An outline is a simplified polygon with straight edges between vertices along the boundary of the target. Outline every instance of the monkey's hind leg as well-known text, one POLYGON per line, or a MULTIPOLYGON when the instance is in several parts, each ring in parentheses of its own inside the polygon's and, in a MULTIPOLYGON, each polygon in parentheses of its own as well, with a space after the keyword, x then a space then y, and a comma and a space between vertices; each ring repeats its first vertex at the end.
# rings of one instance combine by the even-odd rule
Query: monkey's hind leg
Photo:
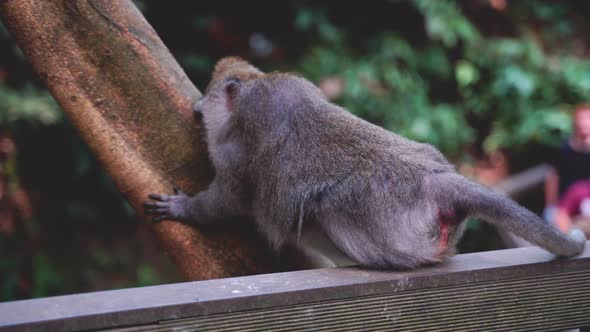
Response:
POLYGON ((347 216, 333 212, 324 216, 320 223, 323 229, 336 246, 356 262, 362 266, 370 268, 407 270, 422 265, 436 263, 435 253, 436 247, 430 246, 430 241, 426 242, 413 236, 411 231, 393 227, 388 223, 381 220, 375 220, 371 218, 364 219, 357 216, 347 216), (403 236, 396 236, 396 234, 403 234, 403 236))

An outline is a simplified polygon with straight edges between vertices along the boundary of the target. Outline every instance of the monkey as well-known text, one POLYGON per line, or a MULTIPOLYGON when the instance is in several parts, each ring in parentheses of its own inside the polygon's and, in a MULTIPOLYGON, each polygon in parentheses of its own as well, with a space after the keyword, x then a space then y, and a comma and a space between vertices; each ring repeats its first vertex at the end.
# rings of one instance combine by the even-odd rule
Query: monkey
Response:
POLYGON ((528 210, 506 197, 457 173, 454 166, 434 146, 413 141, 359 118, 328 100, 313 83, 294 74, 276 72, 264 73, 241 58, 227 57, 217 63, 204 95, 194 106, 194 112, 202 115, 209 155, 216 174, 207 189, 191 196, 178 189, 172 194, 150 194, 144 211, 156 221, 175 220, 193 225, 212 224, 231 217, 249 217, 275 250, 279 250, 308 223, 317 223, 339 249, 362 267, 382 269, 409 269, 441 262, 454 254, 456 245, 462 235, 467 217, 475 217, 504 228, 558 256, 570 257, 578 254, 585 248, 585 234, 576 228, 565 235, 528 210))

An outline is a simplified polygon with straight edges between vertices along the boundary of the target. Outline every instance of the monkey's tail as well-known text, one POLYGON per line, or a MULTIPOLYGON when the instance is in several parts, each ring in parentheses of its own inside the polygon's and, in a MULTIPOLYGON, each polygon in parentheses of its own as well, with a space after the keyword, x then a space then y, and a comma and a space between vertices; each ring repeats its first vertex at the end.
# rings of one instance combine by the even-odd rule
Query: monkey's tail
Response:
POLYGON ((468 216, 479 218, 508 230, 528 241, 560 256, 570 257, 578 254, 584 250, 586 238, 583 232, 577 229, 572 230, 566 235, 527 209, 519 205, 512 200, 484 186, 471 181, 461 175, 448 173, 440 174, 435 182, 439 182, 436 195, 439 201, 448 202, 450 197, 454 203, 454 208, 464 212, 468 216))

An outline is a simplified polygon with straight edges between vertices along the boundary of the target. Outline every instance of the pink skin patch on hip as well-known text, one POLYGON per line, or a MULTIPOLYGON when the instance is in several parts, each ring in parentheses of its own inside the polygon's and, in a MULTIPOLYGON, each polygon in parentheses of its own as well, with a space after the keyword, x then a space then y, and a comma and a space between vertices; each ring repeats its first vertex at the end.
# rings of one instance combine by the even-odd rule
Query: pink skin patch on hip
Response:
POLYGON ((440 233, 438 245, 438 256, 442 255, 448 250, 449 246, 449 240, 452 226, 455 222, 456 218, 455 212, 454 210, 444 211, 439 210, 437 218, 440 224, 440 233))

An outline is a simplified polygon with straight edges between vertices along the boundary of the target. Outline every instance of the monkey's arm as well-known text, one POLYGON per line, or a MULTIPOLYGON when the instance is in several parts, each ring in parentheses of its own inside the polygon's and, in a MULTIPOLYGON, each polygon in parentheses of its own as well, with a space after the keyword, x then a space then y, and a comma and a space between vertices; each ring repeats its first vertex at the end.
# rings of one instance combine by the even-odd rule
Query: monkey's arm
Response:
POLYGON ((145 213, 152 216, 154 221, 169 220, 176 220, 184 223, 191 224, 205 225, 217 221, 240 215, 240 207, 242 203, 235 194, 230 192, 221 182, 216 180, 212 182, 208 189, 200 192, 193 196, 190 196, 176 188, 174 195, 160 194, 151 194, 148 196, 151 200, 144 203, 145 213))

